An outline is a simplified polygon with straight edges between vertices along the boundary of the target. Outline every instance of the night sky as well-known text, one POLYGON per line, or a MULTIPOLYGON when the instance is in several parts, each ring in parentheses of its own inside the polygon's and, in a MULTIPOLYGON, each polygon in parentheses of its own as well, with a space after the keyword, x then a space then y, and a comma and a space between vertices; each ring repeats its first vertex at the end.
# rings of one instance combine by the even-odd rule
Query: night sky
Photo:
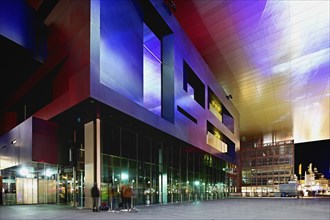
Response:
POLYGON ((318 170, 318 172, 323 173, 326 178, 330 180, 330 140, 324 140, 322 141, 309 142, 303 143, 295 144, 295 175, 296 173, 298 178, 299 178, 298 171, 299 164, 302 163, 302 178, 304 175, 305 171, 307 171, 309 164, 312 163, 313 170, 316 166, 318 170))

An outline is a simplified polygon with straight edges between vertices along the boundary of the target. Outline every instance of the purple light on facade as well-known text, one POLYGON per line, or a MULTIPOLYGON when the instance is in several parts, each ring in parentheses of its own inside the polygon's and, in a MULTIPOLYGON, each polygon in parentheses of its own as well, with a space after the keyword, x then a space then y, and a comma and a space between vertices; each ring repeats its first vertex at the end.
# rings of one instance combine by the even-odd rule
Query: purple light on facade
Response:
POLYGON ((143 55, 144 53, 143 60, 143 104, 145 108, 159 116, 161 115, 161 65, 162 67, 161 58, 161 42, 145 24, 144 26, 144 34, 143 55))

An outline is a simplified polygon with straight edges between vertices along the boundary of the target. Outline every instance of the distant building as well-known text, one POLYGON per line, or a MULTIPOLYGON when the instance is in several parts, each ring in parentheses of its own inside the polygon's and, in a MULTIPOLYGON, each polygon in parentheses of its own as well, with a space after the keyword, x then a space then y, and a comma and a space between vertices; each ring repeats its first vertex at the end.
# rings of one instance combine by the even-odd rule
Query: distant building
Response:
POLYGON ((307 171, 305 171, 304 179, 303 179, 299 181, 302 186, 302 190, 303 190, 305 195, 312 195, 321 194, 326 192, 330 190, 329 186, 330 184, 330 180, 326 179, 322 173, 319 173, 316 167, 315 166, 313 170, 312 163, 310 163, 307 171))
POLYGON ((270 143, 254 142, 255 141, 249 142, 241 143, 241 155, 242 177, 242 196, 272 196, 279 191, 279 184, 286 183, 294 179, 294 144, 293 140, 288 140, 286 141, 282 141, 270 143))

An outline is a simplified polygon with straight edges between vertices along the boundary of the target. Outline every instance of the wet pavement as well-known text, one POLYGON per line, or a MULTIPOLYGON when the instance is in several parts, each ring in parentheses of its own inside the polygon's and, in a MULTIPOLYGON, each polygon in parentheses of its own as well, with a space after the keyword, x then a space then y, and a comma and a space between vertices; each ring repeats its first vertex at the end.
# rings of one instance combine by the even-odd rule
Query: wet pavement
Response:
POLYGON ((43 205, 20 205, 0 206, 0 219, 5 220, 34 219, 32 220, 47 219, 75 219, 79 220, 104 219, 176 219, 180 220, 183 219, 262 219, 260 220, 269 219, 321 219, 330 220, 330 198, 305 198, 301 199, 289 198, 235 198, 237 199, 214 200, 199 202, 170 204, 143 206, 145 205, 135 207, 131 212, 123 211, 110 212, 104 211, 94 212, 90 209, 82 209, 68 206, 47 204, 43 205))

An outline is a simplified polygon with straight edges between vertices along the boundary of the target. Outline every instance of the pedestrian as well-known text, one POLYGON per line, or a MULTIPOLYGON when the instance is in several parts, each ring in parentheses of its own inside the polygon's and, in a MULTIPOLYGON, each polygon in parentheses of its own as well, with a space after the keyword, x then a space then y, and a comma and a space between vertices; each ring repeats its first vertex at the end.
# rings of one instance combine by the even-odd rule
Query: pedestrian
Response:
POLYGON ((121 200, 119 204, 119 207, 123 207, 125 210, 125 206, 126 202, 125 199, 127 198, 124 197, 124 193, 126 189, 126 185, 122 185, 120 189, 120 198, 121 200))
POLYGON ((93 201, 93 212, 98 212, 99 210, 99 200, 100 194, 99 190, 97 186, 97 183, 94 183, 94 185, 91 189, 91 194, 93 201))
POLYGON ((114 186, 110 188, 109 193, 110 203, 109 207, 110 207, 109 211, 112 212, 115 210, 117 197, 117 193, 115 188, 114 186))
POLYGON ((125 205, 125 209, 127 209, 127 211, 131 211, 132 202, 132 198, 134 194, 132 187, 127 186, 125 189, 124 193, 123 197, 124 196, 125 205))

